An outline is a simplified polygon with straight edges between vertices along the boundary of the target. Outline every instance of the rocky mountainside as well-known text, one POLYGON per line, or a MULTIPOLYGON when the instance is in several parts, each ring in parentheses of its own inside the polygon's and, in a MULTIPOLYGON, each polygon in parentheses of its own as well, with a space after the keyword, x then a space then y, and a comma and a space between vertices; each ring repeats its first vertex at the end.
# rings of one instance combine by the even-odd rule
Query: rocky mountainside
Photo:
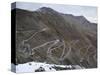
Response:
POLYGON ((50 8, 46 7, 43 7, 35 11, 31 11, 20 9, 17 8, 12 10, 12 13, 16 13, 16 63, 14 64, 20 64, 32 61, 41 62, 45 62, 48 64, 67 65, 78 65, 82 67, 89 68, 96 68, 97 66, 97 24, 89 22, 85 17, 81 16, 74 16, 70 14, 66 14, 60 13, 50 8))

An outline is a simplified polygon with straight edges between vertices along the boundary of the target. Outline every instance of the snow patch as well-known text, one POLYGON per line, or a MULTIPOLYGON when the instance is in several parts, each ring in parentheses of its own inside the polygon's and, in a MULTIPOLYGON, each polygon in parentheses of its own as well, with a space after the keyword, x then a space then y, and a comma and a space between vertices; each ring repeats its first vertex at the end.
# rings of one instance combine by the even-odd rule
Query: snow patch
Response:
MULTIPOLYGON (((55 71, 57 70, 53 67, 63 68, 70 69, 72 69, 73 67, 72 65, 60 65, 50 64, 46 64, 46 62, 42 63, 38 62, 29 62, 27 63, 15 65, 16 67, 16 73, 21 73, 30 72, 34 72, 38 71, 42 69, 42 70, 47 72, 51 71, 55 71)), ((75 68, 77 69, 81 69, 81 67, 77 65, 74 65, 74 68, 77 67, 75 68)))

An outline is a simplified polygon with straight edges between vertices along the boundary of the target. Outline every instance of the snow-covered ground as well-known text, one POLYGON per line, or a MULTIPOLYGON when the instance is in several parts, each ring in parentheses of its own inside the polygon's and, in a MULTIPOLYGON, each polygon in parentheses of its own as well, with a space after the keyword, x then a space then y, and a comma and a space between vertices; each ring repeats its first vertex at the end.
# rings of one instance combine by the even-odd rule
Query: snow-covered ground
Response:
POLYGON ((70 65, 61 65, 49 64, 36 62, 27 62, 29 63, 15 65, 13 64, 12 63, 13 67, 16 67, 16 73, 20 73, 31 72, 35 72, 40 70, 48 72, 49 71, 55 71, 58 70, 53 67, 55 67, 68 69, 72 69, 73 67, 77 69, 81 69, 81 67, 77 65, 72 66, 70 65))

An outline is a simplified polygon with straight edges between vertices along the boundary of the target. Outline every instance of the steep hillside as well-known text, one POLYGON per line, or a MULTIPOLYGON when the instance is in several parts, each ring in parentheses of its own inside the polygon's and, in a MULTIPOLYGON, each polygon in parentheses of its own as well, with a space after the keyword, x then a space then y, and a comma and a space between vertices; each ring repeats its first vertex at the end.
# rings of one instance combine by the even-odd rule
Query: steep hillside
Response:
POLYGON ((97 24, 89 22, 85 17, 81 16, 72 16, 74 15, 60 13, 50 8, 44 7, 41 8, 35 11, 30 11, 19 9, 13 9, 12 12, 16 12, 16 62, 17 62, 16 64, 29 62, 32 61, 41 62, 45 62, 49 64, 66 65, 78 65, 82 67, 89 68, 93 68, 97 67, 97 24))

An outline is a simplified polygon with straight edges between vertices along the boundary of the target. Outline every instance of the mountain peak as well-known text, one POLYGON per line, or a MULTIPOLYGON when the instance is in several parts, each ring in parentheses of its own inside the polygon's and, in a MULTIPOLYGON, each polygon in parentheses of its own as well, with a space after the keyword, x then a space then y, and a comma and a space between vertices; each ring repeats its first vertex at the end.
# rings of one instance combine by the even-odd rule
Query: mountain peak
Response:
POLYGON ((51 11, 55 11, 51 8, 47 7, 41 7, 40 10, 44 10, 51 11))
POLYGON ((77 18, 78 18, 81 19, 79 18, 86 19, 85 17, 81 15, 82 16, 77 16, 77 18))
POLYGON ((56 11, 49 7, 42 7, 38 9, 38 11, 46 13, 47 12, 51 13, 55 13, 56 11))
POLYGON ((83 22, 90 23, 85 17, 81 15, 82 16, 79 16, 75 17, 79 20, 81 21, 79 22, 83 22))

